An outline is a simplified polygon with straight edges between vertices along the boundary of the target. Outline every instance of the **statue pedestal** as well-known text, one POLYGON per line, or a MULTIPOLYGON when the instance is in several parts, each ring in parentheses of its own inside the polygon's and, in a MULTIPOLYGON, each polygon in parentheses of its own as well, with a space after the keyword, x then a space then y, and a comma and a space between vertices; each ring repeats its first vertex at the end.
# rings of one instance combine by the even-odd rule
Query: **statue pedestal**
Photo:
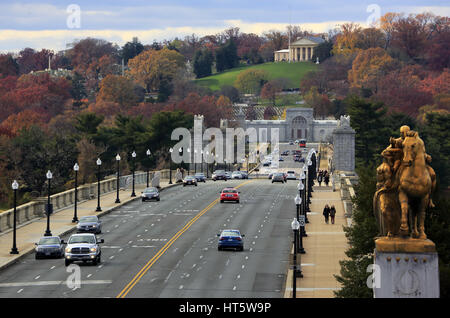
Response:
POLYGON ((439 298, 439 280, 438 257, 434 243, 429 240, 425 240, 406 238, 392 238, 384 237, 376 240, 375 257, 375 275, 378 275, 373 286, 374 294, 374 298, 439 298))

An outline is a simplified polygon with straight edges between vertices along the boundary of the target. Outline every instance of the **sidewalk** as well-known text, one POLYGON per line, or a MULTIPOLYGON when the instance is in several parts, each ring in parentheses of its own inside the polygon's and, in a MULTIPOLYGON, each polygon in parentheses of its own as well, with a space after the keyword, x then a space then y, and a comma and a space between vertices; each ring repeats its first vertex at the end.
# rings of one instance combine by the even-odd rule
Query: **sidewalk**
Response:
MULTIPOLYGON (((303 278, 297 278, 297 298, 330 298, 334 297, 334 291, 340 289, 340 285, 332 275, 340 273, 340 266, 339 261, 346 258, 345 251, 348 247, 347 243, 347 239, 343 230, 343 225, 348 225, 344 214, 344 210, 339 191, 332 192, 331 187, 318 187, 317 182, 315 185, 310 207, 311 211, 308 215, 308 219, 310 223, 306 224, 306 232, 308 236, 303 238, 303 246, 305 250, 306 254, 298 254, 297 258, 300 259, 303 278), (334 205, 336 209, 335 224, 326 224, 322 212, 325 204, 334 205)), ((288 274, 286 288, 284 297, 292 298, 292 268, 290 268, 288 274)))
MULTIPOLYGON (((13 242, 13 233, 12 229, 0 235, 0 270, 8 266, 13 264, 26 255, 34 251, 35 245, 44 234, 47 224, 47 217, 32 220, 32 221, 22 224, 16 229, 16 244, 20 254, 14 255, 10 254, 13 242)), ((136 197, 131 197, 132 189, 120 190, 119 196, 121 203, 115 203, 117 193, 114 191, 101 195, 100 204, 102 212, 95 212, 97 205, 97 198, 78 203, 77 208, 77 214, 78 220, 81 216, 90 215, 95 215, 100 216, 109 213, 115 209, 133 200, 139 199, 141 192, 145 187, 145 185, 136 185, 135 189, 136 197)), ((74 212, 74 207, 73 205, 52 214, 50 218, 50 229, 53 236, 60 236, 74 231, 76 227, 76 223, 72 223, 74 212)), ((162 180, 160 183, 161 190, 177 185, 176 183, 169 185, 167 180, 162 180)))

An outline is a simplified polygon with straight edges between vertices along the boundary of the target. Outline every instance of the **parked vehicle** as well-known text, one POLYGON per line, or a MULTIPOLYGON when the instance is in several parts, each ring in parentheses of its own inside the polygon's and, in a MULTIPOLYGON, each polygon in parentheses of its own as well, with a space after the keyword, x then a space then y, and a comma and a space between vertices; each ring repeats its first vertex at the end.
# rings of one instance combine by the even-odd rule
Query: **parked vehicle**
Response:
POLYGON ((243 177, 240 171, 234 171, 231 176, 232 179, 243 179, 243 177))
POLYGON ((218 250, 220 251, 227 248, 230 248, 242 251, 244 250, 244 244, 243 237, 246 235, 242 234, 241 234, 239 230, 231 229, 226 229, 228 230, 224 230, 219 234, 216 235, 219 237, 218 244, 218 250))
POLYGON ((296 180, 297 178, 295 174, 295 171, 287 171, 287 178, 285 179, 290 180, 296 180))
POLYGON ((98 240, 95 234, 89 233, 85 233, 83 234, 73 234, 69 239, 66 246, 65 251, 65 265, 68 266, 72 263, 76 261, 82 261, 85 263, 89 261, 96 265, 101 262, 101 250, 99 244, 104 243, 104 239, 98 240))
POLYGON ((39 242, 34 244, 36 245, 35 252, 35 259, 38 259, 54 257, 59 258, 64 257, 64 243, 63 239, 62 241, 59 236, 45 236, 40 238, 39 242))
POLYGON ((153 200, 160 201, 160 194, 157 188, 155 187, 151 187, 144 189, 141 196, 142 200, 142 202, 150 200, 153 200))
POLYGON ((232 173, 228 171, 225 171, 225 175, 228 181, 229 180, 232 178, 232 173))

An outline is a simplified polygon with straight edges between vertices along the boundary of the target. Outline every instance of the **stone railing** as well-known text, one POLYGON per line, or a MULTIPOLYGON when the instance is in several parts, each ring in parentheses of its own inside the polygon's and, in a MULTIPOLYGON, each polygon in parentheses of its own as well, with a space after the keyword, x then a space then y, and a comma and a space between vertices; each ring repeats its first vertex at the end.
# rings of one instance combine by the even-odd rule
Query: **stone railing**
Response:
MULTIPOLYGON (((16 217, 18 225, 31 221, 36 218, 43 217, 45 216, 45 205, 47 202, 47 197, 42 197, 30 202, 16 207, 16 217)), ((50 198, 53 208, 54 213, 57 212, 74 204, 75 200, 75 189, 71 189, 63 192, 51 195, 50 198)), ((94 183, 82 185, 78 187, 78 202, 81 202, 92 199, 97 197, 98 183, 94 183)), ((11 209, 0 213, 0 233, 4 232, 13 227, 13 209, 11 209)), ((116 191, 117 179, 112 177, 100 182, 100 191, 101 195, 114 191, 116 191)), ((119 184, 120 190, 132 188, 132 175, 120 176, 119 184)), ((138 185, 146 184, 147 176, 147 172, 135 172, 135 184, 138 185)), ((169 179, 169 169, 161 170, 161 180, 169 179)), ((153 170, 150 174, 150 182, 155 172, 153 170)), ((172 179, 174 176, 176 171, 172 171, 172 179)))

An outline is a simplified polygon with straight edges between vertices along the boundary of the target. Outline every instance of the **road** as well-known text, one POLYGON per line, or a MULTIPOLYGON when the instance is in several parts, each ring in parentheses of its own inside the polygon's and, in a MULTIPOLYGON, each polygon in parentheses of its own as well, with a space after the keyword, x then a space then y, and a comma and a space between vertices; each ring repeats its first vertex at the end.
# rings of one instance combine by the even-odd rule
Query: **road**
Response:
POLYGON ((161 202, 143 202, 135 200, 102 217, 103 231, 98 237, 106 240, 102 247, 102 263, 96 266, 81 263, 78 272, 66 271, 72 267, 65 267, 63 259, 34 260, 34 254, 26 256, 19 262, 0 272, 0 297, 26 297, 33 298, 86 297, 217 298, 245 297, 250 298, 282 298, 292 239, 290 224, 295 214, 294 198, 298 181, 271 184, 270 179, 249 180, 209 181, 198 186, 174 187, 161 192, 161 202), (244 235, 244 252, 217 250, 217 235, 223 229, 239 229, 244 235), (218 202, 219 191, 228 186, 239 187, 241 199, 239 204, 218 202), (79 272, 81 287, 77 288, 69 284, 79 272))

